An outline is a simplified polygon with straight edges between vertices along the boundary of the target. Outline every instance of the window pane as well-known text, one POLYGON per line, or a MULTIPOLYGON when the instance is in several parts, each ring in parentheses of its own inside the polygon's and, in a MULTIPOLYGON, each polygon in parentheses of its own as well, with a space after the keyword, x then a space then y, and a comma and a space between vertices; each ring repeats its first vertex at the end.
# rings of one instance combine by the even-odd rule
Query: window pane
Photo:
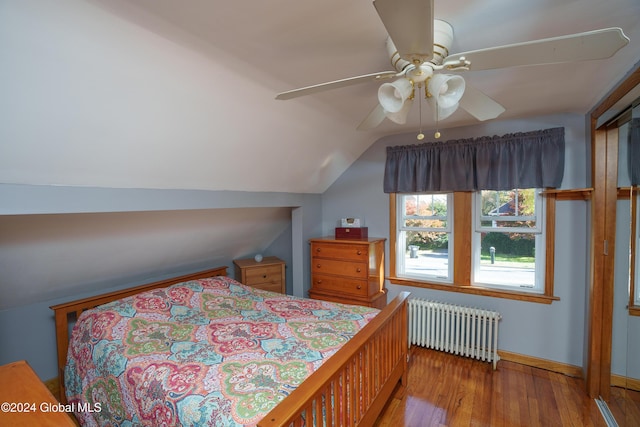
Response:
POLYGON ((451 197, 446 194, 412 194, 403 196, 399 199, 398 238, 396 273, 402 276, 428 280, 445 281, 450 282, 451 273, 449 248, 452 230, 449 228, 452 222, 450 216, 453 212, 449 207, 451 197))
POLYGON ((476 205, 477 224, 476 233, 473 239, 474 251, 474 283, 480 285, 503 287, 531 292, 541 292, 544 281, 535 273, 542 274, 544 267, 544 239, 542 227, 543 220, 538 216, 543 205, 536 189, 513 189, 506 191, 482 191, 477 194, 476 205))
POLYGON ((426 276, 438 279, 449 279, 449 235, 445 232, 436 232, 426 233, 420 232, 406 231, 406 247, 404 253, 404 273, 408 276, 426 276))
POLYGON ((479 267, 477 270, 476 281, 478 283, 501 285, 505 286, 530 288, 535 286, 535 235, 526 233, 515 233, 492 232, 481 234, 480 241, 481 241, 479 267))
POLYGON ((505 227, 518 228, 522 231, 531 230, 531 232, 538 231, 536 219, 536 193, 535 189, 514 189, 506 191, 499 191, 487 190, 481 191, 480 210, 480 219, 479 224, 482 229, 491 228, 501 228, 505 227))
POLYGON ((438 228, 442 229, 447 227, 447 195, 443 194, 435 194, 431 195, 411 195, 403 196, 404 203, 403 224, 404 227, 418 228, 438 228))
POLYGON ((506 191, 482 190, 482 216, 504 216, 513 217, 534 215, 535 211, 535 189, 515 189, 506 191))

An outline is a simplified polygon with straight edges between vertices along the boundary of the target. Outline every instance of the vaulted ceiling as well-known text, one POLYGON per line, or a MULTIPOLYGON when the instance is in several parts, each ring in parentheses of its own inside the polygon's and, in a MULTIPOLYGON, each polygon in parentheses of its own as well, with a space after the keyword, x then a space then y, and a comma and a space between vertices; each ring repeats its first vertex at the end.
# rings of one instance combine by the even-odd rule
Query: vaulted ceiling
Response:
MULTIPOLYGON (((7 60, 0 69, 2 124, 0 128, 0 183, 139 188, 159 188, 322 193, 365 150, 381 136, 419 129, 417 109, 403 126, 387 121, 372 131, 356 131, 356 127, 376 104, 377 83, 367 83, 286 101, 274 100, 276 94, 290 89, 363 74, 391 69, 385 49, 386 32, 370 0, 275 1, 161 0, 65 0, 57 2, 26 0, 0 4, 0 49, 7 60)), ((612 58, 586 62, 469 72, 463 74, 468 83, 486 93, 507 108, 499 120, 568 112, 586 113, 640 58, 640 3, 636 0, 535 0, 524 2, 489 0, 435 0, 434 14, 454 27, 453 53, 610 27, 620 27, 632 41, 612 58)), ((460 110, 438 125, 440 130, 477 123, 467 112, 460 110)), ((435 128, 428 114, 423 114, 423 128, 435 128)))

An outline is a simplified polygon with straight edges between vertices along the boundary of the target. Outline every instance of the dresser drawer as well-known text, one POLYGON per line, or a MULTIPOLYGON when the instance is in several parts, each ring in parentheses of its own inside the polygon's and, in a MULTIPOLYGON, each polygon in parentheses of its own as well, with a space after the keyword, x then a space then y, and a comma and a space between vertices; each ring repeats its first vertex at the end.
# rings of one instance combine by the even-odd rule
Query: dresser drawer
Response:
POLYGON ((312 272, 315 274, 319 273, 326 274, 345 276, 352 278, 363 279, 367 279, 369 272, 366 263, 317 258, 312 258, 312 272))
POLYGON ((253 286, 263 284, 273 284, 278 283, 279 285, 282 281, 282 273, 281 275, 282 267, 279 265, 273 265, 269 266, 263 266, 259 268, 250 268, 246 270, 245 280, 244 284, 249 286, 253 286))
POLYGON ((364 298, 348 295, 326 292, 314 291, 312 288, 309 292, 310 297, 314 299, 319 299, 321 300, 354 305, 367 306, 382 309, 386 306, 386 290, 369 297, 364 298))
POLYGON ((361 280, 347 279, 334 276, 319 274, 313 274, 312 284, 313 288, 318 291, 333 292, 339 295, 343 293, 351 295, 354 295, 366 297, 368 294, 368 284, 367 280, 361 280))
POLYGON ((368 250, 369 246, 367 245, 363 245, 327 243, 323 243, 313 242, 311 245, 311 253, 312 257, 333 258, 337 258, 345 260, 351 260, 355 261, 368 262, 369 254, 368 250))

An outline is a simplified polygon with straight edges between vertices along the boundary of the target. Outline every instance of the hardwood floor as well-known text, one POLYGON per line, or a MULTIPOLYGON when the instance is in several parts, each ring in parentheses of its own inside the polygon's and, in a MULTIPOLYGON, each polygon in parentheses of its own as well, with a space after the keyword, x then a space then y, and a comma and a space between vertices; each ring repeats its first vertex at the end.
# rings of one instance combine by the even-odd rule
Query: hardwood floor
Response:
MULTIPOLYGON (((547 427, 551 426, 606 427, 605 422, 594 400, 587 397, 583 380, 544 370, 506 361, 499 361, 497 370, 493 371, 489 363, 414 346, 411 353, 407 388, 396 390, 395 398, 391 400, 376 423, 374 427, 459 427, 474 426, 481 427, 536 426, 547 427)), ((621 393, 613 393, 614 398, 609 404, 620 426, 640 426, 639 418, 627 417, 628 424, 620 411, 634 407, 635 417, 640 413, 640 393, 633 392, 634 398, 626 390, 621 393)))
MULTIPOLYGON (((509 427, 513 426, 522 427, 584 426, 607 427, 594 400, 586 396, 583 380, 544 370, 501 360, 496 371, 492 370, 491 364, 442 352, 413 346, 409 366, 408 383, 404 390, 398 390, 373 427, 509 427)), ((617 387, 612 389, 609 407, 620 427, 640 427, 640 392, 626 390, 617 387)), ((57 378, 45 383, 57 397, 57 378)))

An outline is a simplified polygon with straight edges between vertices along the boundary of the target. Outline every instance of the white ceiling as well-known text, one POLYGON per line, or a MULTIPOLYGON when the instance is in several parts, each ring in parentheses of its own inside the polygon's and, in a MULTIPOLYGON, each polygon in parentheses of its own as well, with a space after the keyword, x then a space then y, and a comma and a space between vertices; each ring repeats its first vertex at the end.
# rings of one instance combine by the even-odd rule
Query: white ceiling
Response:
MULTIPOLYGON (((27 0, 0 4, 0 49, 9 59, 0 70, 1 97, 0 108, 4 122, 0 129, 0 182, 18 184, 73 185, 122 188, 160 188, 321 193, 379 137, 419 129, 416 105, 407 125, 401 126, 387 121, 375 130, 363 132, 354 129, 376 104, 377 83, 367 83, 286 101, 274 100, 276 93, 317 83, 391 69, 385 48, 386 33, 370 0, 272 1, 244 0, 229 1, 209 0, 60 0, 54 4, 43 0, 27 0)), ((454 27, 453 53, 609 27, 621 27, 632 42, 607 60, 464 73, 465 80, 507 108, 499 120, 568 112, 587 113, 640 59, 640 4, 639 0, 534 0, 523 2, 504 0, 436 0, 435 17, 449 22, 454 27)), ((475 120, 461 109, 439 125, 440 129, 475 124, 475 120)), ((435 127, 424 114, 425 131, 435 127)))
MULTIPOLYGON (((273 89, 275 93, 313 84, 385 70, 392 70, 385 48, 386 32, 370 0, 343 1, 339 0, 307 1, 282 0, 267 2, 255 1, 225 2, 206 0, 191 0, 187 3, 168 0, 138 0, 136 5, 192 33, 247 65, 240 73, 273 89)), ((636 0, 616 0, 605 2, 594 0, 537 0, 522 2, 503 0, 474 1, 466 0, 434 1, 435 17, 448 22, 454 27, 454 43, 450 53, 460 52, 611 27, 620 27, 633 42, 611 59, 558 65, 549 65, 464 73, 465 79, 503 104, 508 109, 500 118, 516 118, 534 115, 568 112, 586 113, 640 58, 640 3, 636 0)), ((356 127, 376 104, 377 83, 366 83, 354 88, 338 89, 304 99, 281 101, 320 109, 324 107, 334 110, 346 126, 356 127)), ((417 125, 418 115, 414 113, 412 124, 401 126, 388 121, 378 130, 368 133, 374 137, 390 133, 403 132, 417 125)), ((473 124, 475 120, 462 110, 440 127, 450 127, 473 124)), ((430 121, 429 115, 424 114, 423 121, 430 121)))

